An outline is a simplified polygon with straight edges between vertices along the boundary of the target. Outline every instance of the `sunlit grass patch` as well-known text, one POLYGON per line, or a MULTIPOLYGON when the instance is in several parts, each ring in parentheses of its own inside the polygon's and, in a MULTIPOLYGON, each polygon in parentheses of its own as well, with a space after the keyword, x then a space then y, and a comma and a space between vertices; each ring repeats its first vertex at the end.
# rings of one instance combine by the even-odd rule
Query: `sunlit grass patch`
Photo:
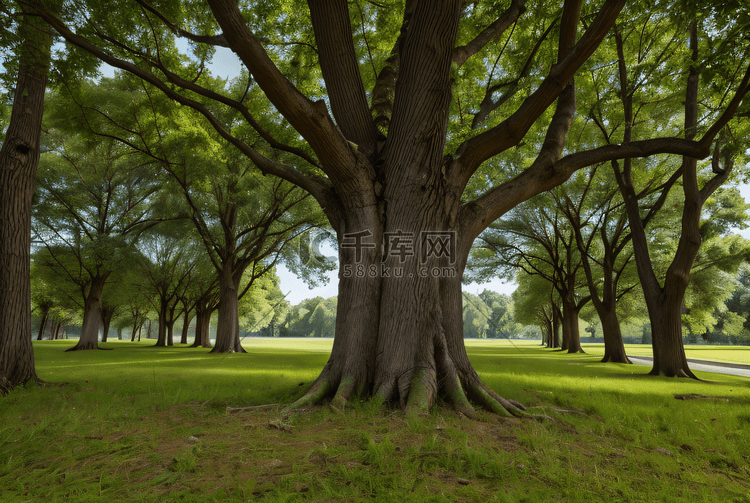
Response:
POLYGON ((750 486, 750 380, 711 373, 707 382, 649 377, 647 366, 601 364, 595 354, 572 355, 548 350, 531 341, 466 341, 470 358, 482 378, 501 394, 535 407, 556 419, 552 422, 502 419, 481 410, 474 421, 439 407, 423 418, 380 408, 369 401, 352 400, 343 415, 322 406, 287 417, 279 417, 280 406, 227 416, 225 408, 290 402, 304 392, 326 363, 332 340, 245 339, 247 354, 213 355, 201 348, 151 348, 152 343, 107 342, 114 350, 64 353, 70 341, 35 342, 38 374, 55 386, 21 388, 0 400, 0 501, 283 501, 747 501, 750 486))

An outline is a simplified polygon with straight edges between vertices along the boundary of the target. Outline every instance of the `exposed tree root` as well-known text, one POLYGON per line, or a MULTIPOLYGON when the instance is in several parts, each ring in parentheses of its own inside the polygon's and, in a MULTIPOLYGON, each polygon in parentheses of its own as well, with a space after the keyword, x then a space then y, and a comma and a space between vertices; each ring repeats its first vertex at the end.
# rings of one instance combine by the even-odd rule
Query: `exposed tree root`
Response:
POLYGON ((242 407, 226 407, 226 415, 233 414, 244 412, 249 412, 261 409, 264 409, 274 407, 278 407, 280 404, 266 404, 262 405, 242 407))
POLYGON ((319 404, 329 393, 332 387, 330 380, 322 375, 303 396, 282 410, 282 415, 287 415, 294 411, 294 410, 319 404))
MULTIPOLYGON (((476 410, 469 400, 469 396, 479 406, 502 417, 511 417, 553 420, 548 415, 530 413, 524 405, 516 401, 504 398, 478 380, 471 380, 465 391, 460 379, 456 376, 452 379, 446 379, 437 386, 435 370, 421 369, 413 373, 407 399, 397 402, 407 414, 428 414, 439 394, 455 410, 470 418, 476 418, 476 410)), ((281 411, 281 415, 288 415, 297 410, 320 404, 333 395, 329 404, 333 411, 341 412, 345 409, 346 403, 354 396, 365 396, 365 387, 357 384, 353 377, 343 377, 337 382, 325 371, 304 395, 281 411)), ((370 395, 370 399, 384 403, 395 403, 393 393, 398 387, 397 382, 382 383, 377 390, 370 395)), ((228 413, 240 412, 248 408, 227 409, 228 413)))
POLYGON ((20 386, 25 387, 29 384, 32 383, 40 387, 47 387, 57 385, 64 385, 68 383, 59 384, 55 383, 50 383, 41 379, 34 374, 25 380, 24 380, 13 383, 6 378, 0 379, 0 397, 8 394, 15 388, 20 386))
POLYGON ((339 384, 336 393, 331 401, 331 405, 336 408, 342 410, 345 408, 346 403, 355 392, 354 377, 344 377, 339 384))
POLYGON ((77 351, 86 350, 111 350, 114 348, 103 348, 98 346, 98 344, 90 343, 81 345, 79 343, 75 346, 65 350, 65 352, 77 351))
POLYGON ((690 378, 699 381, 703 380, 699 378, 688 368, 686 367, 675 370, 661 371, 655 368, 652 368, 648 375, 655 376, 677 377, 684 378, 690 378))

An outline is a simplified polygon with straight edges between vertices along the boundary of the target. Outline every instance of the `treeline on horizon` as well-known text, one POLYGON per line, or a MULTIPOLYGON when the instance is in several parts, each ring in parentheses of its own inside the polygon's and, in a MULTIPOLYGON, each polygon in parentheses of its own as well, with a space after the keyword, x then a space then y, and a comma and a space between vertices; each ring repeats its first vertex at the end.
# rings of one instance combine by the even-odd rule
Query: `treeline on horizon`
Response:
MULTIPOLYGON (((275 280, 261 288, 265 301, 262 309, 247 308, 242 310, 240 337, 309 337, 334 338, 337 300, 336 296, 325 298, 319 296, 306 299, 294 305, 285 300, 275 280)), ((541 339, 543 326, 521 324, 514 315, 514 300, 519 294, 507 295, 486 289, 478 295, 464 292, 464 339, 541 339)), ((703 343, 710 344, 750 345, 750 325, 747 316, 750 306, 750 265, 743 265, 739 271, 734 290, 714 308, 715 325, 701 334, 686 330, 685 342, 689 344, 703 343)), ((111 339, 124 340, 156 339, 158 331, 158 318, 145 318, 133 336, 133 328, 127 317, 120 317, 103 340, 111 339)), ((651 344, 651 328, 647 317, 632 316, 624 320, 621 326, 624 344, 651 344)), ((80 333, 80 325, 67 325, 52 315, 54 319, 43 327, 44 333, 40 334, 42 317, 33 317, 36 340, 75 337, 80 333)), ((594 310, 590 309, 582 312, 581 337, 582 342, 602 342, 602 328, 594 310)), ((188 325, 186 344, 194 341, 195 327, 194 322, 188 325)), ((184 321, 177 321, 175 329, 182 334, 184 321)), ((211 333, 213 338, 216 328, 212 322, 211 333)))

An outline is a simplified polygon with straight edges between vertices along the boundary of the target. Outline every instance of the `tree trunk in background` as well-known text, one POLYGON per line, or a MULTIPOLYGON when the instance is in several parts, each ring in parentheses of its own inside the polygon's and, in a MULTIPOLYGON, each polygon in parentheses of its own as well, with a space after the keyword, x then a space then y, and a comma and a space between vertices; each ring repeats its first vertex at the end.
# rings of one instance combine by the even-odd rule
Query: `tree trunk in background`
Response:
MULTIPOLYGON (((600 299, 590 279, 589 283, 592 299, 602 325, 604 344, 604 355, 601 362, 622 363, 628 364, 632 363, 627 357, 622 337, 620 324, 616 309, 617 298, 614 268, 614 258, 607 250, 604 261, 604 280, 602 297, 600 299)), ((587 275, 591 276, 588 270, 587 275)))
MULTIPOLYGON (((632 232, 636 264, 651 322, 653 355, 653 366, 650 374, 659 375, 697 378, 689 368, 683 345, 681 311, 693 264, 701 245, 700 222, 703 205, 718 187, 727 180, 732 170, 732 160, 723 158, 720 150, 721 144, 716 144, 714 153, 711 178, 699 185, 696 158, 684 156, 682 160, 682 186, 685 199, 681 222, 681 233, 675 254, 666 274, 662 288, 654 273, 648 247, 648 241, 630 173, 629 159, 625 159, 625 169, 621 172, 615 164, 615 174, 624 198, 632 232)), ((685 103, 685 137, 689 140, 695 139, 698 116, 698 95, 700 66, 696 64, 698 60, 698 41, 697 26, 694 21, 690 31, 690 47, 692 54, 692 64, 688 74, 685 103)), ((629 106, 629 101, 625 101, 627 122, 632 121, 632 111, 629 106)), ((747 86, 747 74, 743 85, 747 86)))
POLYGON ((557 306, 553 306, 552 315, 552 334, 553 336, 551 348, 561 348, 560 340, 560 336, 561 316, 559 310, 557 306))
POLYGON ((109 274, 96 276, 91 280, 88 292, 84 295, 84 306, 83 321, 80 338, 77 345, 65 351, 70 351, 100 349, 98 345, 99 337, 99 332, 101 325, 101 318, 100 307, 102 292, 109 274))
POLYGON ((167 347, 168 309, 168 302, 165 298, 161 297, 160 300, 158 316, 158 330, 157 341, 154 346, 157 347, 167 347))
POLYGON ((544 315, 544 323, 541 328, 542 328, 542 345, 548 348, 552 347, 553 336, 553 332, 552 319, 545 314, 544 315))
POLYGON ((210 339, 210 322, 212 310, 211 306, 200 300, 196 305, 196 315, 195 336, 194 341, 191 347, 198 347, 211 348, 212 346, 210 339))
POLYGON ((235 276, 232 265, 224 263, 224 267, 219 273, 219 285, 220 297, 218 311, 217 328, 215 344, 210 353, 222 353, 245 352, 241 345, 239 337, 239 319, 238 288, 239 281, 235 276))
POLYGON ((625 350, 620 327, 620 323, 615 310, 610 308, 604 308, 604 310, 599 312, 599 317, 602 324, 604 343, 604 355, 601 362, 621 363, 629 364, 632 363, 628 358, 625 350))
POLYGON ((62 337, 61 331, 63 330, 63 322, 60 318, 56 318, 50 332, 50 340, 56 340, 62 337))
POLYGON ((588 250, 584 243, 580 228, 580 222, 576 221, 575 231, 577 246, 582 256, 581 260, 585 273, 590 296, 602 324, 604 344, 604 355, 601 362, 623 363, 630 364, 631 362, 626 355, 621 333, 620 324, 616 311, 617 295, 617 283, 615 270, 615 262, 617 253, 607 237, 605 229, 601 230, 604 250, 604 257, 601 264, 603 280, 601 297, 600 297, 597 284, 600 279, 594 277, 588 255, 588 250))
POLYGON ((190 313, 187 309, 184 314, 184 318, 183 325, 181 333, 181 337, 180 344, 188 344, 188 336, 190 325, 191 318, 190 313))
MULTIPOLYGON (((38 332, 37 339, 39 341, 43 340, 44 331, 45 331, 49 317, 49 308, 44 308, 38 332)), ((49 339, 52 339, 51 335, 49 339)))
POLYGON ((167 346, 173 346, 174 344, 174 325, 175 321, 173 317, 173 313, 171 313, 170 318, 172 318, 167 321, 167 346))
POLYGON ((48 27, 39 18, 23 15, 17 32, 21 41, 18 75, 10 121, 0 152, 0 396, 13 388, 31 381, 37 381, 32 343, 31 316, 30 259, 31 237, 31 206, 36 172, 40 156, 40 137, 46 84, 50 61, 50 49, 52 42, 48 27))
POLYGON ((580 308, 576 305, 574 301, 567 301, 563 298, 563 317, 562 321, 563 335, 563 340, 567 340, 567 343, 563 349, 567 349, 568 353, 584 353, 580 343, 579 314, 580 308))
POLYGON ((101 342, 107 342, 108 338, 108 334, 111 324, 111 322, 115 313, 115 309, 107 308, 101 308, 101 313, 102 335, 101 342))

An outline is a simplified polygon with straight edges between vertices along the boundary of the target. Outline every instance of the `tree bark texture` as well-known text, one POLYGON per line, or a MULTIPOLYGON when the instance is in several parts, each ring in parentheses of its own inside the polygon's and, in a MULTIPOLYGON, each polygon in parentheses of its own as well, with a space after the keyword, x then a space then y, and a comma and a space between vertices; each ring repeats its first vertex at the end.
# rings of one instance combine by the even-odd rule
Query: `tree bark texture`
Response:
POLYGON ((235 268, 230 264, 225 263, 223 268, 219 273, 219 291, 220 295, 219 299, 217 325, 216 339, 213 347, 210 353, 222 353, 247 352, 242 348, 239 336, 239 302, 238 298, 239 282, 235 268))
POLYGON ((369 395, 414 411, 428 411, 439 395, 468 415, 473 410, 467 398, 505 415, 523 413, 522 408, 510 404, 484 385, 468 360, 463 342, 461 279, 473 237, 462 237, 458 222, 461 188, 448 179, 443 157, 450 92, 450 67, 457 27, 459 2, 442 2, 438 5, 418 5, 413 12, 403 46, 388 139, 375 163, 382 166, 382 179, 373 177, 372 162, 355 151, 355 176, 339 194, 346 212, 336 219, 340 264, 336 331, 331 357, 309 392, 292 407, 333 395, 333 406, 343 406, 353 395, 369 395))
MULTIPOLYGON (((39 341, 43 339, 44 332, 46 328, 49 317, 49 308, 44 308, 42 313, 42 317, 40 321, 40 324, 38 332, 37 339, 39 341)), ((49 339, 52 339, 51 335, 49 339)))
POLYGON ((181 332, 181 336, 180 343, 183 344, 188 344, 188 337, 190 325, 192 318, 189 311, 186 309, 184 313, 183 324, 181 332))
POLYGON ((198 347, 211 348, 212 346, 210 339, 210 321, 213 310, 213 306, 203 300, 199 300, 196 304, 196 320, 194 341, 191 347, 198 347))
POLYGON ((21 38, 19 70, 10 121, 0 153, 0 394, 4 394, 16 386, 32 381, 37 381, 31 337, 30 250, 31 242, 31 207, 35 176, 40 156, 40 135, 52 38, 45 30, 44 23, 37 18, 23 15, 18 32, 21 38))
POLYGON ((89 281, 88 290, 84 292, 84 305, 83 320, 80 337, 78 343, 73 347, 65 351, 73 351, 99 349, 99 333, 101 326, 101 316, 100 307, 102 294, 109 274, 104 275, 95 276, 89 281))

